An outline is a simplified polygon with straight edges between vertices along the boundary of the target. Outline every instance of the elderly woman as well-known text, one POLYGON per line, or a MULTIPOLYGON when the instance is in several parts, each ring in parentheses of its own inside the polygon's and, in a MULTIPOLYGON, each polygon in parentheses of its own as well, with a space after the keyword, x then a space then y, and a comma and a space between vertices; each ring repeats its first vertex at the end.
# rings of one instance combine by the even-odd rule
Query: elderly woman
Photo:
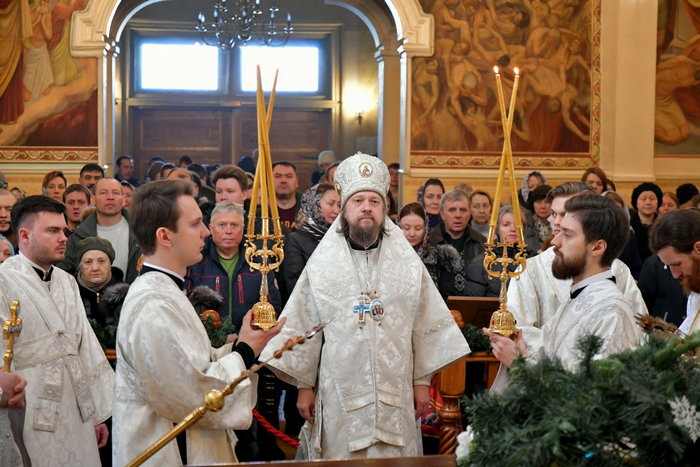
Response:
POLYGON ((116 312, 110 308, 102 295, 107 287, 122 281, 122 274, 120 270, 111 266, 115 256, 114 250, 109 241, 98 237, 88 237, 78 242, 77 249, 79 264, 76 275, 80 293, 85 309, 88 318, 92 318, 101 326, 116 324, 118 317, 116 312))

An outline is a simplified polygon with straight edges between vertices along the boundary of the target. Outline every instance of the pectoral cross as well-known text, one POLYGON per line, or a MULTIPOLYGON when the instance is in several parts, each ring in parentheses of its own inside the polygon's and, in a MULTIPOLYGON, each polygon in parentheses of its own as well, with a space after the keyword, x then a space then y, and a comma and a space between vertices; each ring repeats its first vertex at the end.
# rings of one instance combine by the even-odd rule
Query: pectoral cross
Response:
POLYGON ((369 305, 368 300, 365 294, 361 294, 359 299, 359 303, 353 307, 353 312, 358 314, 358 323, 362 326, 365 321, 365 313, 369 311, 370 309, 369 305))
POLYGON ((22 320, 17 316, 19 312, 20 304, 18 300, 14 300, 11 305, 10 310, 10 318, 4 323, 3 330, 3 338, 7 340, 7 345, 4 357, 4 372, 10 372, 11 364, 13 356, 13 349, 14 338, 19 336, 22 329, 22 320))

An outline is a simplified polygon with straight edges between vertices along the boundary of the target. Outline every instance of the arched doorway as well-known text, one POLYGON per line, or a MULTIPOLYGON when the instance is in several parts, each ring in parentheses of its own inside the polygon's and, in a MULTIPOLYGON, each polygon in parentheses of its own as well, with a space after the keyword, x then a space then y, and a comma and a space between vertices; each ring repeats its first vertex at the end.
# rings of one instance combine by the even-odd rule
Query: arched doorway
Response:
MULTIPOLYGON (((356 0, 344 1, 327 0, 326 3, 344 7, 358 15, 371 31, 377 51, 378 71, 380 84, 378 138, 379 152, 385 155, 389 162, 405 158, 408 150, 409 132, 407 124, 409 120, 410 84, 410 57, 430 55, 432 51, 433 35, 433 17, 424 13, 418 0, 386 0, 385 6, 374 2, 356 0), (388 16, 382 7, 389 10, 388 16)), ((75 14, 70 48, 76 56, 89 56, 101 58, 98 68, 99 109, 98 118, 99 157, 102 163, 111 163, 114 156, 115 138, 117 131, 114 109, 115 95, 113 87, 115 54, 119 52, 118 41, 121 30, 130 17, 143 7, 161 0, 110 0, 102 2, 91 2, 86 10, 75 14)))

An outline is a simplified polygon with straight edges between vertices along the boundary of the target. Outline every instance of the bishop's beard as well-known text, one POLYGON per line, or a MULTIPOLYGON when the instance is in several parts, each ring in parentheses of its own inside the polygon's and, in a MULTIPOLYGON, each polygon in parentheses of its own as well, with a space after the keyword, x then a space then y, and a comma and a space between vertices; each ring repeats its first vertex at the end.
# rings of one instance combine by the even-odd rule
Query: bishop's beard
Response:
MULTIPOLYGON (((582 274, 585 268, 585 262, 586 260, 585 253, 578 256, 570 258, 567 258, 563 256, 556 256, 552 264, 552 272, 555 278, 562 280, 570 279, 579 275, 582 274)), ((559 253, 559 249, 555 248, 555 253, 559 253)))
POLYGON ((683 287, 686 292, 693 292, 700 293, 700 258, 694 254, 691 257, 693 264, 693 270, 691 275, 687 277, 683 278, 682 283, 683 287))

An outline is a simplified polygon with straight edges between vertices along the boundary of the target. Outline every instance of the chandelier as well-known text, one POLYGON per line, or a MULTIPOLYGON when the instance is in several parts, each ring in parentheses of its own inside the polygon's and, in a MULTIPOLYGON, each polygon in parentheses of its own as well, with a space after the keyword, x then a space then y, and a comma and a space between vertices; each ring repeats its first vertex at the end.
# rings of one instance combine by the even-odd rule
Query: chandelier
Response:
POLYGON ((201 11, 198 16, 198 24, 195 28, 199 33, 205 44, 228 50, 233 49, 236 45, 245 46, 252 40, 263 46, 280 47, 286 44, 293 30, 291 26, 291 14, 287 11, 286 24, 282 26, 276 22, 278 11, 277 2, 273 0, 268 8, 261 7, 261 0, 216 0, 213 10, 213 19, 209 22, 201 11), (265 9, 267 14, 262 14, 265 9))

